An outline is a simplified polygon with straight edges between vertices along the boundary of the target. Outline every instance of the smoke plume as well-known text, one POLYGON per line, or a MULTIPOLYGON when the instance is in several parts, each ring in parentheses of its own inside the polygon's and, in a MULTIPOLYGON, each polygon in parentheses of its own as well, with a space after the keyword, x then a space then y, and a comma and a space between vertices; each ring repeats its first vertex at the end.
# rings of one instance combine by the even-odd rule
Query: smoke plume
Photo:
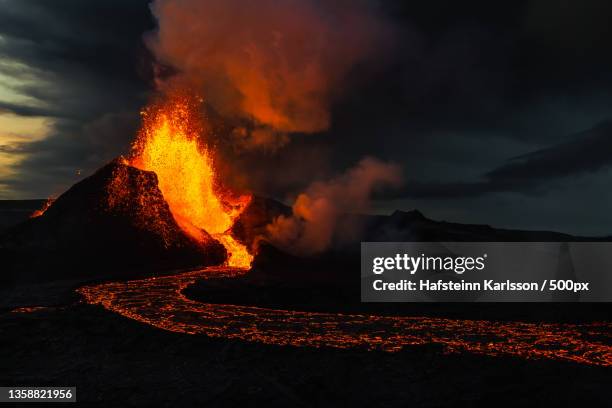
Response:
POLYGON ((206 0, 154 0, 152 10, 158 21, 158 31, 148 38, 148 44, 160 62, 176 69, 180 74, 174 79, 201 90, 207 102, 223 116, 233 118, 242 124, 234 134, 237 142, 262 147, 285 143, 287 133, 296 132, 310 133, 327 130, 330 120, 330 104, 341 86, 342 80, 352 66, 370 56, 387 42, 386 29, 361 0, 342 5, 344 0, 329 2, 314 0, 206 0))
POLYGON ((363 212, 368 210, 370 195, 375 188, 386 185, 397 186, 401 183, 401 172, 399 166, 382 162, 372 158, 364 158, 357 165, 338 177, 326 182, 316 182, 310 185, 305 192, 299 195, 292 207, 293 213, 291 217, 279 216, 272 224, 268 225, 267 230, 271 242, 293 253, 306 255, 310 255, 322 252, 331 245, 339 216, 345 213, 363 212))

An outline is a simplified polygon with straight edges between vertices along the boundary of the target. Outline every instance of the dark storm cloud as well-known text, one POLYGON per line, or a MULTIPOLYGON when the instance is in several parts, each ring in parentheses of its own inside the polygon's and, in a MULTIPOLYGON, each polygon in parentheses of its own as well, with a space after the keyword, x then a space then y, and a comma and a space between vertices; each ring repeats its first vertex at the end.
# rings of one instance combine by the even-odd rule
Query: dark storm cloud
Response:
POLYGON ((51 107, 42 107, 30 106, 14 103, 0 102, 0 113, 9 112, 21 116, 52 117, 61 117, 70 114, 67 112, 63 112, 59 109, 54 109, 51 107))
MULTIPOLYGON (((377 68, 365 67, 367 81, 347 91, 347 96, 335 106, 332 143, 337 163, 353 163, 358 153, 351 146, 359 146, 373 155, 392 159, 405 165, 408 179, 419 181, 409 185, 403 193, 406 197, 423 196, 443 198, 467 197, 500 191, 529 192, 554 186, 545 184, 547 180, 558 179, 557 174, 578 173, 591 164, 588 155, 569 167, 555 156, 576 146, 565 144, 572 136, 612 117, 612 55, 609 51, 612 3, 603 1, 582 2, 537 0, 510 3, 437 1, 413 3, 383 2, 382 6, 398 24, 401 34, 397 52, 377 68), (519 181, 515 173, 535 171, 536 163, 541 163, 534 181, 524 178, 519 181), (479 141, 470 150, 459 145, 469 138, 479 141), (530 153, 534 154, 506 163, 512 158, 530 153)), ((593 161, 600 162, 598 152, 583 153, 595 155, 593 161)))
MULTIPOLYGON (((571 101, 600 104, 609 102, 609 95, 602 99, 601 92, 612 87, 612 55, 609 51, 612 3, 601 1, 573 2, 569 1, 493 2, 456 2, 438 1, 413 3, 382 3, 401 28, 402 38, 388 68, 382 69, 377 81, 369 81, 365 89, 354 89, 355 97, 348 101, 350 108, 362 108, 373 116, 382 116, 386 119, 403 119, 412 126, 460 129, 503 129, 511 131, 518 137, 529 138, 546 136, 559 137, 559 132, 540 129, 545 126, 556 127, 552 120, 533 129, 533 112, 555 103, 571 105, 571 101), (355 107, 358 101, 367 101, 366 107, 355 107), (579 19, 578 23, 572 20, 572 15, 579 19)), ((578 124, 577 131, 593 125, 578 124)))
POLYGON ((570 141, 515 157, 510 160, 505 164, 483 174, 482 181, 446 183, 424 183, 412 182, 403 192, 395 193, 409 197, 430 198, 472 197, 494 192, 507 192, 540 193, 554 187, 556 181, 563 178, 582 175, 597 172, 612 165, 612 122, 606 121, 589 130, 585 131, 573 136, 570 141))
POLYGON ((612 163, 612 122, 604 122, 593 129, 583 132, 574 137, 571 141, 554 146, 550 148, 540 150, 515 158, 510 162, 488 173, 487 177, 502 184, 534 183, 532 184, 544 183, 551 179, 580 174, 586 172, 595 172, 612 163))
POLYGON ((142 41, 142 33, 154 27, 146 1, 97 1, 61 0, 52 2, 41 0, 2 0, 0 4, 0 56, 5 63, 0 64, 0 73, 16 80, 9 84, 16 93, 29 97, 27 102, 4 101, 0 103, 0 111, 11 112, 20 116, 45 117, 53 122, 51 132, 45 139, 21 144, 5 146, 2 150, 25 154, 24 159, 15 168, 15 176, 2 182, 15 196, 32 197, 60 193, 73 182, 118 154, 123 153, 133 136, 138 122, 138 110, 145 100, 152 76, 150 71, 151 58, 142 41))

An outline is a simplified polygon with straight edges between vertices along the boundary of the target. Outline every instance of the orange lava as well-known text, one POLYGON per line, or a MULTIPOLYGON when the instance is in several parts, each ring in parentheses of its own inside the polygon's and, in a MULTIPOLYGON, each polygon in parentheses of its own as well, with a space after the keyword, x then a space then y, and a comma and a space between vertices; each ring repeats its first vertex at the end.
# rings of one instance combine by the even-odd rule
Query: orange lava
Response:
POLYGON ((218 176, 215 169, 212 150, 201 142, 203 131, 199 109, 200 99, 188 96, 175 94, 162 103, 154 104, 143 112, 143 125, 139 135, 133 146, 133 156, 129 164, 140 169, 155 172, 158 178, 159 187, 178 225, 187 233, 199 241, 206 241, 202 231, 207 232, 224 245, 228 254, 227 266, 249 268, 253 258, 246 247, 234 239, 229 232, 235 220, 249 203, 252 198, 248 195, 236 197, 220 193, 218 176))
POLYGON ((545 359, 608 367, 612 366, 612 323, 570 324, 502 322, 421 317, 399 317, 292 311, 246 306, 201 303, 185 298, 182 290, 199 279, 233 277, 243 274, 245 270, 228 268, 208 268, 200 271, 169 276, 83 287, 78 290, 87 303, 100 305, 109 310, 130 318, 168 331, 277 345, 306 346, 310 347, 357 348, 395 352, 407 346, 430 344, 440 344, 449 353, 467 352, 490 356, 512 356, 528 359, 545 359))
POLYGON ((53 203, 56 200, 52 198, 48 198, 40 209, 36 210, 31 214, 29 218, 36 218, 42 216, 48 209, 53 203))
POLYGON ((12 313, 31 313, 35 312, 49 309, 48 307, 40 306, 29 306, 27 307, 19 307, 11 310, 12 313))

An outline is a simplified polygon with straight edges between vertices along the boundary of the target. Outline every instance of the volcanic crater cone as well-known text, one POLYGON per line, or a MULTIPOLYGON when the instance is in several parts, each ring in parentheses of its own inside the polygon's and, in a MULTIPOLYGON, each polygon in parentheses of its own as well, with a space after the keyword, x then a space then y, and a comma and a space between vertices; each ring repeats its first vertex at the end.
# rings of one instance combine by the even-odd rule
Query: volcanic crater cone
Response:
POLYGON ((227 257, 225 247, 203 230, 201 240, 197 241, 185 233, 176 222, 158 186, 158 179, 154 172, 140 170, 127 164, 121 159, 117 159, 99 169, 96 173, 74 185, 57 199, 42 215, 15 226, 0 237, 0 249, 4 258, 8 258, 8 274, 3 274, 2 281, 17 281, 50 280, 78 277, 110 277, 128 272, 152 271, 223 264, 227 257))

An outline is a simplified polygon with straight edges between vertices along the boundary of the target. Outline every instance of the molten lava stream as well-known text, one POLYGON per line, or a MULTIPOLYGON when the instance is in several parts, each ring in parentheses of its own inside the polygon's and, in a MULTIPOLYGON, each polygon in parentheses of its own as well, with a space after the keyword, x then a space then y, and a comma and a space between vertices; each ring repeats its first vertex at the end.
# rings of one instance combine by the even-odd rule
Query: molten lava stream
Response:
POLYGON ((200 279, 234 278, 245 273, 244 269, 213 267, 197 271, 176 275, 82 287, 78 291, 88 304, 96 304, 121 315, 168 331, 275 345, 289 345, 299 347, 361 348, 395 352, 414 345, 439 344, 448 353, 466 352, 494 357, 511 356, 526 359, 544 359, 612 368, 612 324, 607 322, 583 324, 507 322, 426 317, 405 317, 295 311, 238 305, 202 303, 186 298, 183 293, 185 288, 200 279))
POLYGON ((211 150, 198 142, 203 129, 198 108, 198 100, 190 96, 174 95, 163 103, 152 105, 143 112, 143 126, 133 147, 131 164, 139 169, 156 172, 159 187, 178 225, 188 234, 202 243, 207 239, 205 231, 219 241, 225 248, 228 254, 227 266, 242 268, 249 268, 253 258, 246 247, 231 236, 230 232, 235 220, 250 202, 251 196, 232 197, 228 194, 222 195, 217 187, 218 179, 215 169, 211 150))
POLYGON ((36 218, 42 216, 49 208, 53 203, 56 200, 52 198, 48 198, 40 209, 34 211, 29 217, 30 218, 36 218))

